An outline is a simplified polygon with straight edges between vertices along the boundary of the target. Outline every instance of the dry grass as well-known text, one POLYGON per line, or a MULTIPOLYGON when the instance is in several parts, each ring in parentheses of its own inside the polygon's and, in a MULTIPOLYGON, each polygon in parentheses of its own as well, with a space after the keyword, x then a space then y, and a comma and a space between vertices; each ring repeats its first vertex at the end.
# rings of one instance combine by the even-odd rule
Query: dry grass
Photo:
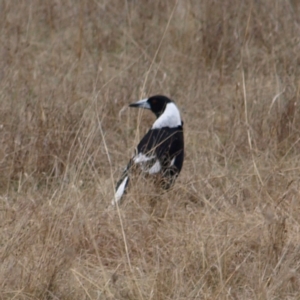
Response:
POLYGON ((300 112, 298 107, 300 91, 300 4, 294 0, 238 1, 184 0, 172 1, 89 1, 29 1, 1 0, 0 8, 0 299, 300 299, 300 176, 300 112), (144 96, 159 93, 171 96, 180 107, 185 124, 186 158, 183 170, 173 190, 161 195, 155 192, 139 177, 119 210, 106 209, 113 194, 113 185, 131 154, 137 140, 154 121, 150 112, 137 116, 139 111, 124 109, 128 104, 144 96))

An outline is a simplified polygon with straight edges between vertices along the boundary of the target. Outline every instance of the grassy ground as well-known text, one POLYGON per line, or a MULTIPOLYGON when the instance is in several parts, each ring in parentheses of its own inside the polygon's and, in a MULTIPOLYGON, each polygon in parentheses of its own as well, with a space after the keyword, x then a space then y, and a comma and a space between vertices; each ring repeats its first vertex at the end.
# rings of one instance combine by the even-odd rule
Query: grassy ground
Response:
POLYGON ((2 0, 0 6, 0 299, 300 299, 300 293, 300 154, 300 112, 298 107, 300 92, 300 6, 298 1, 286 0, 247 1, 231 0, 126 1, 116 0, 47 1, 35 0, 28 1, 2 0), (154 117, 149 113, 127 108, 127 104, 154 94, 165 94, 174 99, 180 108, 185 126, 186 158, 183 169, 173 189, 164 195, 155 191, 141 178, 137 178, 120 209, 107 209, 113 194, 113 186, 132 153, 137 141, 152 124, 154 117))

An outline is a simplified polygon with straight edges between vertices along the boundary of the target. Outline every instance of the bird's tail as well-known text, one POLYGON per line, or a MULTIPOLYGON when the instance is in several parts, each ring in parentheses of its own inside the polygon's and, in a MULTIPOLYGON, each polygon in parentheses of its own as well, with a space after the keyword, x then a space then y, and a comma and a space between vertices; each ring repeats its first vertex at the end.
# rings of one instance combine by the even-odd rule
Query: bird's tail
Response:
POLYGON ((111 203, 113 205, 120 204, 120 202, 122 198, 126 192, 127 187, 130 179, 130 170, 133 163, 133 162, 134 161, 130 160, 121 177, 117 183, 116 185, 116 189, 115 193, 114 198, 111 203))

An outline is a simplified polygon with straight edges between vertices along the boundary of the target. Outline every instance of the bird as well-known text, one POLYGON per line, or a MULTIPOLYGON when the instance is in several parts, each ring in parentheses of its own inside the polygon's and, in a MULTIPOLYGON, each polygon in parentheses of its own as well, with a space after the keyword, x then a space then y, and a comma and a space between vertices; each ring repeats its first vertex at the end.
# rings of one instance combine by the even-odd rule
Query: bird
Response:
POLYGON ((170 98, 162 95, 156 95, 149 98, 143 99, 129 105, 129 107, 141 108, 150 110, 156 115, 156 120, 150 129, 141 140, 135 149, 135 153, 128 163, 116 185, 114 197, 112 201, 112 205, 120 204, 123 197, 127 190, 130 179, 131 171, 138 166, 141 172, 152 175, 160 175, 161 181, 161 187, 166 190, 172 187, 182 168, 184 159, 184 145, 183 124, 178 107, 170 98))

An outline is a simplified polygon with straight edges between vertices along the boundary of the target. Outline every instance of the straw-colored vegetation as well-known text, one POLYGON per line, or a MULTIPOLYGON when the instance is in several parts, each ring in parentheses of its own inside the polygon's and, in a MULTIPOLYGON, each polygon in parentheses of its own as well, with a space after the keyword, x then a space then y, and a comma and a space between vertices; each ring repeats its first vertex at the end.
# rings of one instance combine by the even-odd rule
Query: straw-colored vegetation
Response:
POLYGON ((46 1, 40 0, 23 1, 1 0, 0 6, 0 299, 300 299, 300 117, 299 104, 300 86, 300 6, 297 0, 262 1, 164 0, 151 1, 117 0, 46 1), (119 209, 107 208, 113 195, 113 187, 139 139, 152 124, 154 117, 150 112, 127 108, 127 104, 154 94, 165 94, 175 100, 181 110, 185 128, 186 157, 183 169, 173 189, 163 194, 143 178, 135 178, 123 204, 119 209))

